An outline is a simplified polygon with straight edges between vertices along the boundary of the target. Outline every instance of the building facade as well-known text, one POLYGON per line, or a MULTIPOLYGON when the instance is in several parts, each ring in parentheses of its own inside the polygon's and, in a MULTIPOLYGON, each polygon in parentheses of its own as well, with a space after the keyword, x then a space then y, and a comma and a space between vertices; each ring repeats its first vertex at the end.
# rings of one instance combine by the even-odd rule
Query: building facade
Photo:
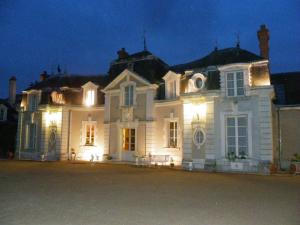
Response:
POLYGON ((78 76, 64 75, 48 76, 42 73, 40 81, 24 91, 19 113, 16 157, 21 159, 50 160, 82 160, 103 161, 108 160, 128 162, 143 161, 150 161, 154 163, 173 164, 188 168, 199 169, 214 168, 221 171, 236 171, 259 172, 276 159, 274 139, 273 107, 272 100, 275 92, 270 84, 268 60, 243 49, 237 44, 236 48, 216 49, 206 56, 193 62, 174 66, 170 66, 147 50, 130 55, 122 48, 118 53, 118 58, 111 63, 108 74, 103 76, 78 76))

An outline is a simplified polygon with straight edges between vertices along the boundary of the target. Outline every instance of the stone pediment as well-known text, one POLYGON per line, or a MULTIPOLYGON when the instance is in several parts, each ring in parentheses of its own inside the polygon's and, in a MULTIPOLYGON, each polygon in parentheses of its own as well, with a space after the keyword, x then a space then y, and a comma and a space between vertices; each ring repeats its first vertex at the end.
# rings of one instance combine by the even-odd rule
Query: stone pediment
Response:
POLYGON ((150 87, 154 84, 152 84, 148 81, 134 72, 131 71, 127 69, 126 69, 110 83, 101 91, 106 92, 113 90, 116 90, 120 89, 121 84, 125 82, 134 82, 136 83, 136 87, 143 87, 148 86, 150 87))

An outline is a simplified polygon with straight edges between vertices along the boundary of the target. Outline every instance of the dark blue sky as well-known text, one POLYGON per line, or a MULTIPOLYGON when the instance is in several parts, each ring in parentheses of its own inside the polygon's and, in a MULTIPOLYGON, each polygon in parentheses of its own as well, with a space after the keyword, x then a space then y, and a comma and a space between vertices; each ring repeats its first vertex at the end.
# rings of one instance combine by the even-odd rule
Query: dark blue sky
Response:
POLYGON ((261 24, 265 23, 270 31, 270 59, 272 72, 293 71, 300 70, 300 1, 276 0, 223 1, 209 0, 189 0, 129 1, 71 0, 0 0, 0 97, 7 97, 7 83, 10 75, 16 75, 18 91, 25 89, 30 83, 38 79, 41 71, 46 70, 50 72, 59 64, 70 73, 83 74, 98 74, 107 72, 109 64, 116 56, 116 51, 124 46, 130 54, 143 49, 143 29, 146 29, 147 43, 149 50, 171 65, 185 62, 199 58, 212 51, 217 39, 219 48, 234 47, 236 43, 235 33, 240 32, 241 47, 259 54, 256 32, 261 24))

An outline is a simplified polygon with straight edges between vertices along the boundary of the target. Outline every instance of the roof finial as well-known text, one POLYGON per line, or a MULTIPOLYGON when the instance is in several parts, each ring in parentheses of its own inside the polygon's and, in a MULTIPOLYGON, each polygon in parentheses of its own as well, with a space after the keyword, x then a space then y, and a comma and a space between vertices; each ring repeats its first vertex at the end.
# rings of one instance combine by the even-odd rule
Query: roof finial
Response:
POLYGON ((144 28, 143 35, 143 41, 144 47, 144 51, 147 51, 146 38, 146 32, 144 28))
POLYGON ((240 46, 240 32, 238 31, 237 30, 236 35, 237 42, 236 47, 239 48, 240 46))
POLYGON ((218 49, 218 41, 216 37, 215 42, 215 46, 214 50, 217 51, 218 49))

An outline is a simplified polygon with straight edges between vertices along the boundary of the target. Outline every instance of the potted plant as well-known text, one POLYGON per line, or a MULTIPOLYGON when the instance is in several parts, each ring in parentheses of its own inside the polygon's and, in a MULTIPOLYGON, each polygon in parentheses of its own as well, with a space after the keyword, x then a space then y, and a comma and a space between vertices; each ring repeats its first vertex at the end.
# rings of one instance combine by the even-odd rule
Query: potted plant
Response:
POLYGON ((292 160, 291 158, 291 163, 290 172, 293 173, 299 174, 300 172, 300 155, 296 153, 293 156, 292 160))
POLYGON ((228 156, 228 160, 231 162, 234 162, 235 161, 237 157, 234 152, 230 152, 226 155, 228 156))
POLYGON ((173 167, 174 167, 174 161, 172 157, 171 156, 170 162, 170 166, 173 167))
POLYGON ((75 160, 76 158, 76 153, 74 148, 71 148, 71 160, 75 160))

